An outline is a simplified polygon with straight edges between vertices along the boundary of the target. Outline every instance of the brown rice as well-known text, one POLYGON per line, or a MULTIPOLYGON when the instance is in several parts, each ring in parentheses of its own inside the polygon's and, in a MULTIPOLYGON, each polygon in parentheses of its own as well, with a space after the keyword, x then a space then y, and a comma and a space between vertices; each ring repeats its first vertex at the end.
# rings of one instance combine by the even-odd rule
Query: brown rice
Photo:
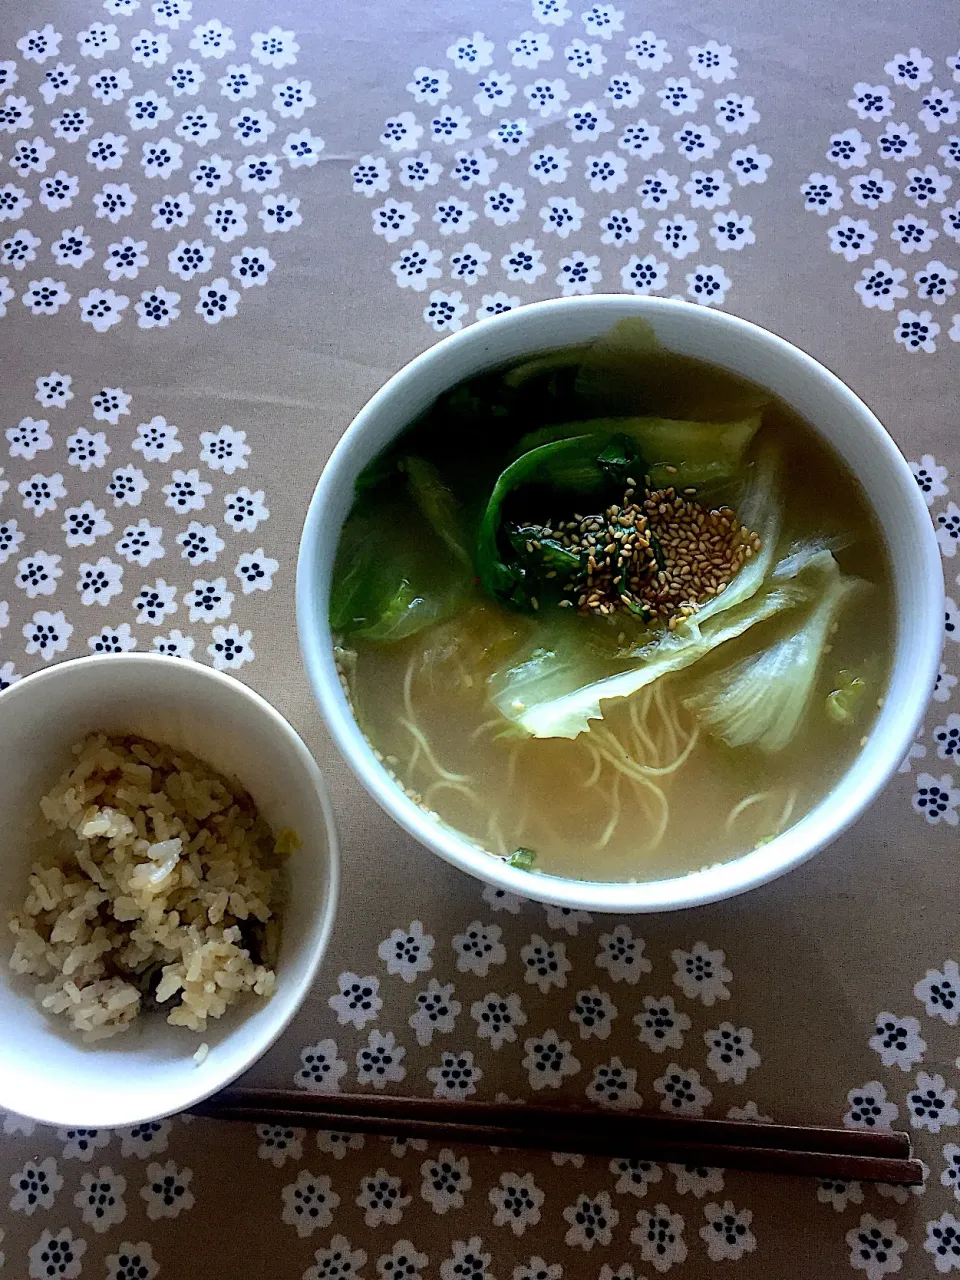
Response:
POLYGON ((273 968, 278 926, 273 911, 278 896, 280 855, 293 843, 284 832, 276 841, 247 793, 196 758, 141 738, 92 735, 72 748, 76 760, 39 804, 55 846, 33 864, 26 901, 9 919, 16 940, 9 967, 40 979, 34 991, 43 1009, 63 1017, 87 1042, 109 1037, 127 1028, 145 1006, 169 1006, 168 1022, 200 1032, 246 992, 269 997, 276 983, 273 968))

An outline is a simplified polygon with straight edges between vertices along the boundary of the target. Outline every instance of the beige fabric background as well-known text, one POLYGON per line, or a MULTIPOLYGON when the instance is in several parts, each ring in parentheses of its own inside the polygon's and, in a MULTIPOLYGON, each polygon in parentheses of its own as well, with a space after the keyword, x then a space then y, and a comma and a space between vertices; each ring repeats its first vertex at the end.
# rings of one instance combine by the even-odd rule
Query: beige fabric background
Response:
MULTIPOLYGON (((227 62, 248 62, 250 33, 275 23, 298 34, 297 64, 265 75, 256 106, 270 108, 269 85, 289 74, 310 78, 318 105, 271 140, 307 124, 326 144, 317 166, 286 170, 280 189, 301 199, 302 227, 268 239, 276 266, 266 288, 244 291, 238 317, 210 327, 191 311, 200 281, 181 285, 161 268, 178 234, 150 230, 149 204, 165 191, 189 190, 185 174, 148 182, 137 167, 138 133, 123 173, 92 174, 78 144, 59 144, 55 162, 83 175, 76 208, 51 214, 35 203, 24 221, 45 240, 35 267, 8 276, 17 289, 50 270, 79 297, 71 269, 54 270, 47 246, 63 227, 85 221, 99 253, 77 276, 86 288, 108 284, 99 263, 107 243, 129 232, 157 246, 150 271, 114 287, 132 299, 121 325, 99 336, 73 310, 37 319, 14 299, 0 323, 0 403, 5 428, 30 415, 50 420, 54 451, 30 461, 6 456, 2 518, 16 516, 29 537, 0 570, 0 598, 10 602, 0 652, 23 675, 43 662, 25 654, 21 628, 37 609, 65 610, 75 629, 63 657, 80 656, 98 625, 128 623, 144 649, 154 631, 134 622, 132 596, 158 574, 185 593, 198 573, 179 558, 174 536, 188 521, 166 511, 161 490, 173 467, 196 467, 199 435, 228 423, 248 436, 248 471, 202 474, 215 488, 198 520, 217 523, 229 547, 208 575, 229 577, 239 626, 251 630, 256 659, 238 672, 288 716, 316 754, 332 788, 344 849, 344 890, 334 941, 311 999, 252 1079, 291 1085, 305 1047, 332 1038, 349 1066, 341 1087, 356 1088, 355 1054, 375 1029, 406 1047, 404 1090, 428 1092, 443 1050, 469 1051, 482 1071, 477 1096, 529 1094, 523 1039, 553 1027, 582 1064, 561 1095, 582 1100, 595 1066, 619 1055, 649 1107, 660 1101, 653 1084, 670 1060, 698 1070, 718 1116, 749 1101, 777 1120, 840 1121, 851 1089, 878 1080, 906 1124, 917 1069, 957 1087, 957 1028, 926 1014, 913 986, 956 953, 956 826, 927 824, 910 806, 917 772, 951 773, 930 733, 957 705, 932 703, 919 758, 851 832, 807 867, 751 896, 697 912, 626 920, 564 921, 529 903, 512 914, 481 898, 481 888, 417 847, 360 790, 326 738, 300 666, 294 617, 295 550, 312 487, 336 439, 374 388, 437 337, 421 318, 428 296, 397 288, 389 267, 401 249, 371 235, 371 201, 352 193, 350 168, 363 154, 384 155, 378 136, 388 115, 406 109, 428 118, 404 89, 415 66, 446 67, 464 104, 476 89, 445 57, 451 41, 481 28, 518 84, 562 73, 562 47, 584 33, 577 3, 564 27, 537 26, 527 0, 343 5, 239 0, 218 9, 196 0, 193 17, 170 41, 186 57, 188 28, 215 15, 233 27, 238 51, 213 66, 198 98, 172 101, 175 113, 201 101, 221 114, 219 152, 239 161, 248 149, 232 141, 225 122, 233 112, 213 83, 227 62), (165 559, 125 570, 124 591, 104 610, 82 607, 74 589, 79 563, 109 554, 125 523, 146 518, 164 528, 165 559), (730 997, 706 1008, 675 985, 673 952, 702 942, 725 955, 730 997), (719 1082, 707 1068, 703 1034, 725 1021, 750 1029, 761 1063, 742 1085, 719 1082), (669 993, 692 1021, 683 1048, 656 1057, 639 1041, 632 1020, 646 996, 669 993), (927 1053, 907 1071, 885 1067, 868 1043, 881 1010, 919 1019, 927 1053), (470 1005, 490 991, 519 993, 527 1019, 516 1040, 495 1051, 477 1037, 470 1005), (421 1048, 407 1020, 429 979, 454 984, 462 1008, 454 1031, 421 1048), (431 969, 408 983, 377 956, 380 942, 417 919, 435 940, 431 969), (652 969, 637 986, 613 979, 594 959, 617 922, 643 938, 652 969), (341 1025, 328 1002, 346 973, 377 976, 383 1008, 366 1028, 341 1025), (534 934, 563 943, 572 966, 564 986, 542 993, 525 979, 521 951, 534 934), (116 532, 89 549, 66 550, 59 528, 63 508, 89 497, 105 508, 116 532), (486 975, 458 968, 455 939, 473 920, 501 928, 506 960, 486 975), (184 454, 151 469, 129 450, 136 426, 159 414, 179 425, 184 454), (619 1010, 608 1040, 581 1040, 571 1014, 577 992, 599 984, 619 1010), (64 558, 56 595, 29 601, 15 582, 18 560, 39 546, 64 558), (167 329, 138 329, 132 309, 140 290, 160 282, 183 293, 183 316, 167 329), (103 179, 127 180, 142 195, 132 218, 116 229, 95 221, 89 195, 103 179), (242 537, 222 528, 222 498, 241 484, 264 491, 270 519, 242 537), (82 424, 105 431, 113 452, 103 469, 81 474, 67 464, 65 437, 82 424), (40 520, 19 509, 18 482, 57 469, 70 495, 40 520), (280 563, 270 592, 243 596, 231 572, 237 553, 261 547, 280 563), (139 509, 114 510, 104 490, 114 465, 142 464, 152 483, 139 509), (504 43, 527 29, 547 32, 558 56, 536 72, 510 69, 504 43), (122 386, 134 399, 118 426, 92 423, 88 398, 102 386, 122 386), (64 409, 37 407, 33 380, 55 368, 72 376, 75 399, 64 409)), ((255 1129, 174 1122, 157 1157, 113 1134, 88 1164, 72 1154, 68 1137, 8 1121, 0 1140, 0 1187, 29 1161, 53 1157, 63 1182, 50 1207, 28 1214, 0 1199, 4 1276, 32 1276, 29 1252, 46 1229, 86 1240, 82 1276, 118 1275, 121 1246, 145 1242, 165 1278, 337 1275, 313 1256, 339 1233, 368 1258, 361 1275, 392 1274, 376 1261, 405 1239, 427 1256, 421 1274, 452 1280, 455 1243, 479 1236, 498 1280, 535 1255, 579 1278, 630 1263, 639 1277, 657 1274, 629 1237, 638 1213, 662 1203, 684 1218, 688 1257, 670 1268, 679 1276, 707 1275, 716 1267, 698 1234, 709 1202, 751 1210, 756 1248, 736 1262, 738 1276, 841 1276, 855 1263, 847 1236, 869 1214, 908 1247, 860 1270, 920 1277, 936 1273, 926 1225, 957 1208, 941 1151, 957 1129, 915 1133, 932 1174, 925 1194, 899 1202, 866 1187, 836 1210, 814 1184, 728 1175, 723 1191, 683 1195, 670 1171, 641 1198, 620 1192, 604 1161, 561 1167, 531 1155, 466 1151, 473 1185, 462 1206, 439 1215, 421 1193, 421 1164, 436 1152, 395 1154, 374 1139, 338 1160, 308 1135, 280 1168, 259 1155, 255 1129), (283 1193, 305 1171, 328 1178, 339 1199, 329 1224, 302 1238, 282 1217, 283 1193), (496 1224, 488 1193, 504 1172, 529 1173, 544 1195, 539 1218, 520 1235, 496 1224), (126 1180, 124 1219, 100 1234, 83 1220, 81 1177, 104 1167, 126 1180), (194 1207, 154 1221, 141 1194, 152 1158, 190 1171, 194 1207), (590 1250, 568 1241, 564 1207, 605 1190, 619 1215, 610 1243, 590 1250), (383 1167, 411 1199, 395 1223, 367 1224, 360 1179, 383 1167)), ((653 93, 666 74, 688 75, 686 47, 711 39, 733 46, 738 80, 704 87, 706 104, 730 90, 753 95, 762 123, 729 146, 754 142, 773 159, 766 183, 733 192, 732 204, 752 214, 756 245, 722 259, 734 281, 724 305, 799 344, 840 375, 877 410, 909 458, 960 468, 956 425, 957 345, 946 334, 957 307, 932 308, 941 327, 936 354, 909 353, 892 339, 897 315, 863 307, 852 286, 875 254, 907 269, 908 307, 919 309, 911 277, 931 257, 957 266, 956 244, 943 233, 928 253, 900 259, 888 238, 892 214, 915 208, 906 201, 874 213, 845 202, 844 214, 870 218, 881 233, 872 256, 850 265, 829 250, 826 219, 804 211, 800 188, 812 171, 830 172, 824 152, 832 132, 856 126, 875 136, 845 105, 855 82, 886 83, 920 137, 923 159, 949 174, 936 152, 958 125, 929 136, 917 122, 918 96, 892 86, 883 64, 915 45, 934 60, 935 84, 947 87, 960 34, 950 5, 907 8, 892 3, 691 5, 621 1, 625 30, 611 41, 609 69, 636 72, 650 87, 631 117, 657 118, 666 137, 680 124, 660 111, 653 93), (667 41, 675 62, 653 76, 622 60, 627 38, 650 28, 667 41)), ((100 5, 9 0, 0 19, 0 62, 28 30, 50 21, 65 37, 60 57, 83 74, 77 93, 47 110, 35 91, 43 70, 21 58, 19 86, 37 105, 37 127, 63 107, 85 102, 101 126, 124 132, 123 106, 92 106, 85 78, 103 66, 130 65, 135 87, 161 88, 170 65, 147 72, 131 63, 126 45, 151 19, 146 2, 132 17, 106 15, 100 5), (74 32, 98 20, 116 23, 124 45, 98 62, 77 55, 74 32)), ((509 242, 533 235, 554 261, 572 245, 548 245, 537 220, 541 191, 527 179, 527 209, 516 228, 473 227, 492 252, 491 278, 471 290, 471 310, 495 288, 530 299, 558 293, 550 270, 532 287, 492 279, 509 242)), ((685 173, 689 162, 666 155, 630 163, 631 184, 615 195, 585 198, 593 225, 603 209, 634 204, 639 176, 660 166, 685 173)), ((601 247, 595 230, 581 237, 602 259, 605 288, 618 289, 624 250, 601 247)), ((672 267, 671 294, 694 262, 719 262, 702 215, 701 256, 672 267)), ((251 211, 249 237, 218 249, 217 276, 241 245, 267 243, 251 211)), ((582 153, 616 146, 613 132, 596 147, 578 147, 568 188, 583 197, 582 153)), ((194 633, 202 661, 210 626, 187 626, 184 603, 166 623, 194 633)), ((393 182, 391 194, 428 211, 445 186, 414 196, 393 182)), ((572 102, 602 95, 606 75, 586 86, 567 77, 572 102)), ((425 216, 415 234, 448 253, 425 216)), ((652 252, 653 209, 638 253, 652 252)), ((206 235, 198 214, 184 236, 206 235)), ((904 165, 884 165, 902 186, 904 165)), ((543 137, 564 145, 559 126, 543 137)))

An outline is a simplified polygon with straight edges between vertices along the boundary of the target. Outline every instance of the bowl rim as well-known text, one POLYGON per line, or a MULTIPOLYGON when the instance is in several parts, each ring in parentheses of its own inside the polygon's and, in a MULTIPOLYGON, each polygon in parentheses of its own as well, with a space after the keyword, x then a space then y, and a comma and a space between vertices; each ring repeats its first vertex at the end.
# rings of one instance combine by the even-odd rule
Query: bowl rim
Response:
MULTIPOLYGON (((309 934, 311 953, 300 979, 286 997, 290 1007, 227 1072, 221 1072, 212 1083, 204 1082, 202 1072, 197 1072, 198 1088, 188 1101, 125 1119, 98 1123, 95 1115, 76 1121, 43 1112, 43 1107, 13 1108, 16 1112, 40 1123, 64 1126, 79 1124, 90 1127, 124 1127, 161 1119, 186 1110, 217 1093, 253 1066, 279 1040, 301 1008, 316 979, 318 968, 327 954, 339 902, 341 882, 340 847, 332 802, 324 775, 314 757, 295 728, 266 698, 236 678, 200 662, 170 655, 142 653, 85 655, 60 661, 26 675, 0 692, 0 715, 27 691, 56 679, 66 669, 100 667, 107 663, 122 663, 136 667, 161 666, 187 673, 186 679, 208 680, 231 695, 247 699, 291 744, 314 787, 322 814, 327 848, 327 889, 320 912, 309 934)), ((91 1052, 109 1052, 110 1040, 90 1045, 91 1052)), ((256 1007, 269 1010, 270 1000, 256 1007)), ((197 1048, 203 1041, 203 1033, 198 1033, 197 1048)), ((0 1100, 6 1106, 13 1100, 0 1100)))
MULTIPOLYGON (((334 447, 315 486, 302 531, 297 565, 296 604, 301 656, 321 714, 341 755, 375 802, 423 846, 474 877, 515 896, 564 907, 622 914, 635 914, 704 906, 764 885, 807 861, 851 826, 884 789, 915 736, 936 678, 944 641, 942 624, 944 585, 942 562, 929 513, 903 454, 872 410, 841 378, 801 348, 760 325, 733 314, 679 300, 620 294, 594 294, 582 297, 549 299, 527 304, 447 336, 403 365, 365 402, 334 447), (808 814, 763 847, 728 861, 675 877, 644 881, 582 881, 513 869, 431 816, 408 797, 377 758, 352 713, 337 674, 327 611, 318 607, 318 570, 335 556, 340 530, 332 537, 325 510, 331 497, 356 478, 351 459, 358 443, 399 394, 417 384, 428 372, 455 362, 462 347, 481 346, 492 326, 521 330, 534 312, 547 319, 574 307, 609 312, 611 326, 621 317, 673 311, 695 319, 693 323, 747 333, 841 401, 859 420, 895 477, 915 523, 922 561, 922 587, 929 610, 917 624, 923 639, 911 653, 916 689, 927 689, 909 716, 900 718, 898 731, 885 739, 883 768, 877 767, 836 817, 819 823, 821 830, 798 851, 774 858, 779 844, 822 809, 853 771, 861 753, 808 814)), ((471 374, 460 373, 443 385, 449 386, 471 374)), ((869 502, 882 528, 885 519, 869 502)), ((897 634, 901 631, 901 611, 897 609, 897 634)), ((551 350, 548 342, 532 350, 551 350)))

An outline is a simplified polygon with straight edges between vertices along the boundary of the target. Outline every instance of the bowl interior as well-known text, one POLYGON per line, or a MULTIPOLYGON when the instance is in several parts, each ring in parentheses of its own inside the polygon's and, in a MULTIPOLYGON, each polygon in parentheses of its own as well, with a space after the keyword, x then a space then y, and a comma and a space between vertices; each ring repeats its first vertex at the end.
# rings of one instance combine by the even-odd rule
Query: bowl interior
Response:
POLYGON ((451 336, 404 368, 373 397, 337 446, 317 487, 304 530, 298 570, 298 611, 302 652, 320 707, 342 752, 373 796, 417 839, 473 875, 526 897, 594 910, 627 912, 670 909, 718 900, 770 880, 810 856, 850 824, 879 791, 905 754, 929 696, 942 644, 943 578, 940 558, 928 512, 906 462, 888 434, 864 403, 828 370, 794 346, 747 321, 682 302, 609 295, 540 303, 511 312, 451 336), (506 361, 596 338, 626 316, 646 318, 666 350, 698 357, 749 378, 780 396, 824 436, 856 475, 878 517, 892 563, 897 616, 895 652, 884 705, 862 751, 846 775, 816 808, 771 843, 730 862, 674 878, 622 884, 530 875, 501 864, 432 819, 409 800, 379 764, 352 717, 335 671, 327 613, 330 583, 339 533, 352 501, 354 481, 360 470, 443 391, 466 377, 506 361))
POLYGON ((119 1036, 86 1047, 64 1026, 43 1014, 32 998, 33 979, 11 974, 4 963, 12 945, 4 927, 0 940, 0 1105, 50 1123, 99 1126, 126 1125, 179 1110, 221 1087, 251 1064, 283 1030, 308 988, 327 939, 335 906, 337 850, 325 785, 307 748, 277 712, 233 679, 189 662, 157 656, 116 655, 66 662, 11 686, 0 698, 0 919, 22 902, 35 849, 28 837, 40 830, 38 801, 71 762, 70 746, 91 731, 136 733, 193 753, 219 770, 239 778, 275 830, 292 826, 303 843, 287 863, 288 888, 275 993, 269 1001, 247 998, 200 1034, 167 1025, 164 1015, 146 1015, 119 1036), (191 1057, 203 1040, 211 1047, 207 1059, 197 1067, 191 1057))

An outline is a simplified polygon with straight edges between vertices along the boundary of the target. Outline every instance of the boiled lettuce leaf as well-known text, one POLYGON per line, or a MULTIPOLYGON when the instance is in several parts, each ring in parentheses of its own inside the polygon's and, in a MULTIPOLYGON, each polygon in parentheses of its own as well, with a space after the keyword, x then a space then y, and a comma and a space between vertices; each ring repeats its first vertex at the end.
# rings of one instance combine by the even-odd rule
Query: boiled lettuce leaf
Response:
POLYGON ((585 434, 627 437, 635 443, 638 452, 645 460, 645 474, 650 476, 652 487, 696 487, 732 478, 740 468, 745 453, 761 425, 761 415, 757 413, 730 422, 681 420, 661 417, 609 417, 549 425, 523 437, 517 446, 520 454, 544 444, 585 434))
POLYGON ((836 616, 852 594, 864 584, 858 579, 844 576, 830 552, 820 552, 830 560, 820 566, 821 595, 803 623, 797 629, 757 653, 710 677, 696 694, 684 700, 687 707, 695 712, 707 730, 732 748, 751 746, 770 754, 784 749, 793 739, 809 707, 822 657, 836 616))
POLYGON ((403 460, 402 468, 406 475, 410 492, 423 515, 446 546, 466 566, 472 568, 472 561, 463 533, 454 496, 433 464, 422 457, 408 456, 403 460))

